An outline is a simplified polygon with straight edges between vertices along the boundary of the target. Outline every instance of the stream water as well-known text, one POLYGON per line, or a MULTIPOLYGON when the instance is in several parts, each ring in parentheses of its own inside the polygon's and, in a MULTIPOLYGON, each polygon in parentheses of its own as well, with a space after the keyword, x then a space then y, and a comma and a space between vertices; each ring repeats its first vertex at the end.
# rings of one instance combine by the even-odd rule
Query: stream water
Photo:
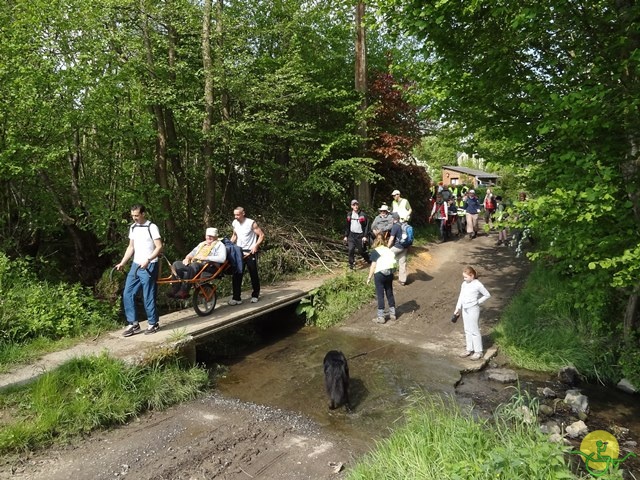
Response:
MULTIPOLYGON (((404 345, 382 342, 373 337, 355 336, 338 329, 321 330, 304 326, 289 309, 271 317, 264 317, 240 329, 223 334, 212 343, 199 349, 199 361, 210 365, 221 364, 225 366, 224 374, 218 376, 216 389, 225 396, 305 414, 322 426, 340 435, 357 451, 366 451, 375 440, 385 436, 398 424, 414 390, 453 395, 462 403, 473 403, 478 411, 489 415, 497 404, 507 402, 515 392, 515 388, 487 380, 485 371, 461 376, 456 368, 429 352, 404 345), (351 379, 350 389, 353 412, 347 414, 343 408, 330 412, 324 390, 322 361, 326 351, 334 349, 343 351, 349 360, 351 379)), ((621 427, 629 429, 626 438, 638 441, 640 437, 640 406, 637 397, 597 385, 579 385, 580 390, 590 398, 591 413, 586 421, 590 431, 597 429, 611 431, 621 427)), ((549 386, 562 398, 567 388, 549 376, 526 371, 518 371, 520 387, 535 396, 538 388, 549 386)), ((628 464, 640 476, 640 461, 628 464)), ((558 416, 554 421, 566 424, 572 419, 558 416)))

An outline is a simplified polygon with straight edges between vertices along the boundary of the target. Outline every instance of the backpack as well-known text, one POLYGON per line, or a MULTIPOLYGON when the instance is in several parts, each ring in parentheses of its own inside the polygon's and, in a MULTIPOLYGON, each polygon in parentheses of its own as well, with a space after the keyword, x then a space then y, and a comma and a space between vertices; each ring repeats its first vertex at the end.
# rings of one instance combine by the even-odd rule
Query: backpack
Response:
POLYGON ((399 243, 404 249, 412 245, 414 240, 414 236, 413 227, 407 223, 402 223, 401 226, 402 231, 402 235, 399 243))

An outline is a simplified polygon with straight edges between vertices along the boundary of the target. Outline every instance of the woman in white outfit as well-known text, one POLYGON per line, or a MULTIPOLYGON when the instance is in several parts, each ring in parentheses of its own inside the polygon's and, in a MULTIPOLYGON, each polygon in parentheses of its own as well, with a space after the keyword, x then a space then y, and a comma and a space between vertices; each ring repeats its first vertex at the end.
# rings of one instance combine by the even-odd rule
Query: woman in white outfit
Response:
POLYGON ((490 294, 484 286, 477 278, 477 274, 474 268, 467 266, 463 269, 463 281, 454 314, 457 317, 461 312, 462 315, 466 340, 466 349, 459 357, 470 357, 470 360, 480 360, 483 356, 483 350, 482 339, 479 326, 480 305, 490 298, 490 294))

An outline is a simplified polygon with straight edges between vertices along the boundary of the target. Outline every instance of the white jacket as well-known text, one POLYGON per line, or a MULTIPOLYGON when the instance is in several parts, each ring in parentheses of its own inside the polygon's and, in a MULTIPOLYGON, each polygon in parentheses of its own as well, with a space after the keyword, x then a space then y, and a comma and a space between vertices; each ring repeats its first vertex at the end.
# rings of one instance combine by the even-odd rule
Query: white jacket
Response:
POLYGON ((465 309, 480 305, 490 298, 490 294, 484 286, 479 280, 475 279, 470 282, 463 281, 461 288, 459 297, 456 306, 456 310, 465 309))

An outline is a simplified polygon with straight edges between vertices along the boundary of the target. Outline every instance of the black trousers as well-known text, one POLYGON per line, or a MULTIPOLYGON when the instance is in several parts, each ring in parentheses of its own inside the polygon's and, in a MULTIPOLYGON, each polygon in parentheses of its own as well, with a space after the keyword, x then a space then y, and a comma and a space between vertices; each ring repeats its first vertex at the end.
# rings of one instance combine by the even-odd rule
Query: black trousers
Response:
POLYGON ((367 263, 371 263, 370 262, 369 254, 363 241, 364 236, 365 235, 351 232, 348 237, 348 257, 349 265, 353 266, 355 262, 355 250, 357 249, 359 254, 364 258, 367 263))
POLYGON ((258 272, 258 267, 257 254, 250 254, 244 258, 242 273, 234 273, 232 277, 232 286, 233 294, 232 298, 237 301, 241 300, 241 296, 242 282, 245 270, 248 270, 250 275, 252 288, 252 297, 259 298, 260 292, 260 282, 258 272))

